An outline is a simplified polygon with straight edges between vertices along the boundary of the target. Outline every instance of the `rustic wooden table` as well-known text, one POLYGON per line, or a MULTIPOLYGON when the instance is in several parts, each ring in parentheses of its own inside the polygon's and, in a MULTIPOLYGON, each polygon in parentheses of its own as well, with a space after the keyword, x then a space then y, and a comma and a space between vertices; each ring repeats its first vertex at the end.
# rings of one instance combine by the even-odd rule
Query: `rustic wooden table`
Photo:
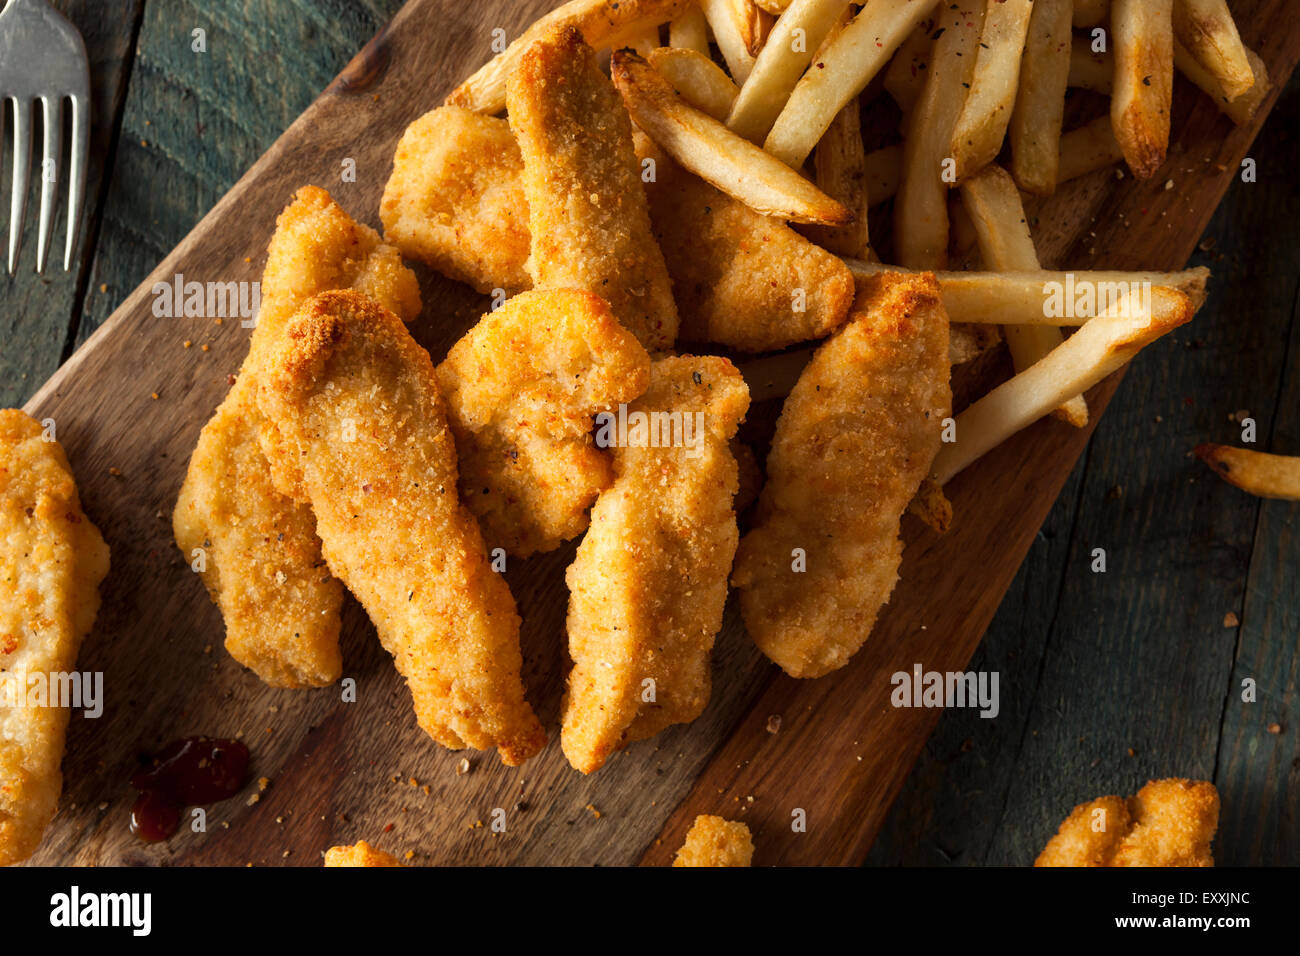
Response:
MULTIPOLYGON (((1209 301, 1194 325, 1141 354, 1045 525, 971 667, 1001 673, 1002 708, 994 721, 966 709, 945 714, 868 858, 872 864, 1019 864, 1040 850, 1036 835, 1051 831, 1073 804, 1107 792, 1131 793, 1149 778, 1174 775, 1213 779, 1224 801, 1216 855, 1221 864, 1300 864, 1300 543, 1300 506, 1251 499, 1214 478, 1189 453, 1199 441, 1236 442, 1241 409, 1257 420, 1262 449, 1300 454, 1300 249, 1296 242, 1300 197, 1291 178, 1300 167, 1300 90, 1294 82, 1285 92, 1252 152, 1261 170, 1286 171, 1230 189, 1193 260, 1215 270, 1209 301), (1090 552, 1100 545, 1110 555, 1107 574, 1089 571, 1090 552), (1249 677, 1258 683, 1258 702, 1242 703, 1240 686, 1249 677)), ((91 172, 79 264, 72 273, 31 274, 34 222, 21 272, 0 282, 0 406, 20 406, 187 232, 398 8, 397 0, 55 0, 83 33, 90 53, 95 105, 91 172)))

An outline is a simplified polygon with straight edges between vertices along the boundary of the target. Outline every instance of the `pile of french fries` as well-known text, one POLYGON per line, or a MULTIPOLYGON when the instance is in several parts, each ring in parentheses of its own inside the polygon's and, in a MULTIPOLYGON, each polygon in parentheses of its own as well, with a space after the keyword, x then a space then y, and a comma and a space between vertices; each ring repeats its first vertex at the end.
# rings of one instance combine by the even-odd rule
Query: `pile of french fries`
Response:
MULTIPOLYGON (((1021 197, 1049 196, 1062 183, 1124 161, 1137 178, 1153 177, 1164 163, 1169 143, 1174 71, 1181 72, 1237 124, 1248 123, 1271 87, 1262 60, 1243 44, 1225 0, 866 0, 570 0, 542 18, 447 97, 449 103, 490 115, 504 111, 506 78, 530 42, 557 26, 575 26, 593 48, 611 51, 611 74, 636 125, 675 163, 756 211, 793 223, 810 239, 844 259, 859 278, 881 269, 935 270, 952 324, 951 362, 966 363, 1005 337, 1016 375, 959 413, 955 440, 936 461, 935 482, 945 482, 1016 431, 1050 413, 1078 428, 1089 422, 1084 393, 1161 335, 1190 320, 1204 298, 1207 269, 1174 274, 1078 272, 1068 278, 1078 286, 1151 287, 1144 298, 1118 294, 1092 316, 1054 315, 1043 306, 1049 285, 1068 281, 1065 274, 1042 270, 1021 197), (901 109, 900 142, 868 152, 861 131, 862 108, 887 94, 901 109), (1063 130, 1067 92, 1072 86, 1111 97, 1109 113, 1075 129, 1063 130), (881 265, 868 229, 868 210, 892 199, 891 265, 881 265), (984 271, 949 271, 952 249, 973 248, 984 271)), ((745 369, 770 381, 792 381, 810 349, 755 360, 745 369)), ((944 513, 934 486, 926 488, 931 504, 919 513, 944 513)), ((772 391, 757 382, 756 398, 772 391)))

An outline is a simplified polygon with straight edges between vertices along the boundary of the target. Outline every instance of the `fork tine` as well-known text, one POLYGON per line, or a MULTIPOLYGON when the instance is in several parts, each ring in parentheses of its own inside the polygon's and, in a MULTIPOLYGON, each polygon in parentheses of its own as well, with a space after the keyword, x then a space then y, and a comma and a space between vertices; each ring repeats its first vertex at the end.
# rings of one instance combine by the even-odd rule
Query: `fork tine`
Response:
POLYGON ((31 101, 13 98, 14 112, 13 142, 14 146, 13 191, 12 189, 8 257, 8 271, 11 276, 15 271, 22 239, 27 199, 29 170, 31 153, 31 101))
MULTIPOLYGON (((40 207, 36 270, 39 275, 44 273, 48 254, 56 200, 56 192, 59 175, 59 164, 61 156, 62 122, 62 97, 42 94, 41 98, 44 130, 44 146, 41 167, 41 203, 40 207)), ((70 210, 69 215, 75 214, 70 210)))
POLYGON ((90 114, 89 103, 84 94, 74 94, 70 98, 72 112, 70 162, 70 185, 64 265, 65 272, 70 269, 78 237, 87 176, 90 114))

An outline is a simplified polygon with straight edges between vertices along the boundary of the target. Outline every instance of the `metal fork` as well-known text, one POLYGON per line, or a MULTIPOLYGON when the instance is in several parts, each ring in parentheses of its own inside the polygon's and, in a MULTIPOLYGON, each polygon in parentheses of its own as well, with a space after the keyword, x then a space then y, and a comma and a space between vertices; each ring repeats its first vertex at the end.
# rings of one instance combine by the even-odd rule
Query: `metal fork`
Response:
POLYGON ((0 100, 12 101, 14 162, 9 228, 8 271, 11 276, 16 269, 25 220, 30 169, 33 108, 37 99, 42 104, 44 143, 41 171, 41 197, 36 272, 43 274, 48 253, 62 150, 63 99, 69 99, 72 107, 69 194, 64 269, 69 271, 77 239, 87 177, 90 115, 90 77, 84 41, 75 27, 44 0, 10 0, 0 14, 0 100))

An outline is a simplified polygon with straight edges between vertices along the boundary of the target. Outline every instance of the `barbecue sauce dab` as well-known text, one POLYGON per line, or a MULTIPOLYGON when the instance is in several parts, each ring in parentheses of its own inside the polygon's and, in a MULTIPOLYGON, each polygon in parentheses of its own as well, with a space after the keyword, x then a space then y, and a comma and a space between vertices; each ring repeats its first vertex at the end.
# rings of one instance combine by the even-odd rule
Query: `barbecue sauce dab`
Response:
POLYGON ((247 746, 240 741, 196 736, 173 741, 152 757, 148 765, 134 774, 129 783, 140 792, 131 810, 131 831, 146 842, 159 842, 169 838, 178 830, 185 807, 208 805, 235 796, 247 783, 250 755, 247 746))

